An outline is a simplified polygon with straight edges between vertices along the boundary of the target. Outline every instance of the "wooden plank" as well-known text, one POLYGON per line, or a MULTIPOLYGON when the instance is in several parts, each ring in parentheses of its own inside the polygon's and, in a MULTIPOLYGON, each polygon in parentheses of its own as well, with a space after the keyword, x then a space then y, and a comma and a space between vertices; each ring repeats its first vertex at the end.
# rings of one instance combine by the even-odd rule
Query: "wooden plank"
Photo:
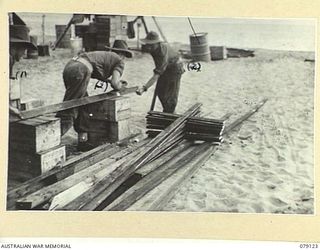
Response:
MULTIPOLYGON (((77 107, 104 100, 107 100, 115 97, 116 92, 110 91, 112 92, 105 93, 98 95, 91 96, 73 100, 67 101, 60 103, 49 105, 37 108, 27 111, 22 111, 21 114, 23 117, 23 119, 26 119, 34 117, 45 114, 52 113, 77 107)), ((124 88, 118 92, 122 95, 133 93, 137 90, 137 87, 133 87, 129 88, 124 88)), ((14 122, 22 120, 21 119, 14 117, 10 118, 10 122, 14 122)))
POLYGON ((210 145, 205 143, 198 146, 193 147, 185 152, 181 156, 180 154, 169 162, 167 164, 166 162, 150 173, 137 183, 134 189, 129 189, 123 197, 119 197, 120 199, 116 204, 108 206, 105 210, 118 211, 123 211, 128 208, 147 193, 157 186, 166 179, 178 170, 186 165, 191 163, 195 161, 199 155, 204 151, 209 150, 210 145))
POLYGON ((157 159, 145 165, 138 169, 135 173, 140 175, 143 177, 150 173, 154 170, 160 165, 165 163, 172 159, 174 156, 180 153, 189 148, 192 144, 191 142, 185 141, 176 146, 176 147, 165 154, 160 158, 157 159))
POLYGON ((132 155, 127 156, 116 162, 115 162, 109 166, 109 169, 112 169, 112 172, 106 173, 105 177, 101 179, 100 178, 98 183, 97 183, 84 193, 80 196, 62 208, 60 209, 63 210, 71 210, 75 211, 80 210, 86 210, 82 208, 85 207, 89 201, 93 201, 91 200, 96 197, 99 193, 105 189, 106 181, 108 181, 107 179, 111 176, 113 176, 113 172, 117 169, 124 163, 128 161, 128 159, 136 155, 141 151, 143 147, 136 149, 133 153, 132 151, 132 155))
POLYGON ((163 210, 163 208, 174 196, 180 189, 181 188, 181 184, 192 177, 200 167, 202 167, 205 163, 211 156, 217 148, 211 145, 207 150, 203 152, 195 158, 190 161, 187 165, 188 169, 181 175, 180 173, 180 178, 177 179, 172 185, 170 189, 163 193, 156 199, 154 201, 148 210, 151 211, 156 211, 163 210))
MULTIPOLYGON (((180 159, 177 155, 177 154, 182 153, 183 155, 187 153, 185 150, 192 144, 188 142, 185 142, 180 145, 162 157, 150 163, 146 164, 140 172, 136 172, 135 175, 140 176, 146 175, 156 169, 157 169, 168 162, 171 162, 172 164, 176 162, 180 159)), ((114 182, 108 187, 107 191, 102 191, 99 195, 95 196, 86 206, 82 207, 81 211, 82 210, 96 210, 97 208, 101 209, 104 208, 100 205, 103 204, 107 196, 107 199, 112 196, 115 191, 119 188, 118 183, 114 182)), ((128 178, 122 177, 123 182, 121 183, 125 183, 131 176, 128 178)), ((130 188, 130 190, 135 187, 136 187, 137 183, 136 185, 130 188)), ((139 186, 139 181, 138 184, 139 186)))
POLYGON ((106 159, 97 163, 66 178, 61 181, 55 183, 22 198, 16 201, 16 208, 24 210, 27 209, 32 209, 48 201, 53 197, 63 191, 75 185, 85 179, 93 176, 96 174, 103 172, 108 173, 108 169, 107 166, 115 161, 111 159, 106 159))
POLYGON ((164 206, 169 202, 180 189, 182 185, 185 181, 190 179, 203 164, 208 160, 218 147, 213 146, 206 142, 205 145, 209 145, 209 148, 201 152, 184 166, 180 168, 167 179, 155 188, 145 196, 141 199, 127 208, 127 210, 134 211, 158 211, 163 210, 164 206))
POLYGON ((266 102, 269 99, 265 98, 262 100, 245 114, 237 119, 233 122, 231 124, 227 125, 223 133, 224 134, 225 134, 232 130, 236 127, 240 125, 242 122, 246 120, 259 110, 266 102))
POLYGON ((54 197, 49 207, 49 210, 58 210, 60 209, 75 199, 90 188, 94 183, 96 180, 97 182, 97 177, 88 177, 86 180, 82 181, 68 189, 60 193, 54 197))
MULTIPOLYGON (((191 117, 187 120, 189 121, 200 122, 208 122, 212 123, 216 122, 218 123, 222 123, 228 118, 231 116, 231 113, 229 113, 225 115, 226 119, 217 119, 202 117, 191 117)), ((147 116, 148 118, 150 114, 150 117, 156 117, 171 118, 175 119, 181 117, 181 114, 175 114, 162 112, 156 111, 149 111, 147 116)))

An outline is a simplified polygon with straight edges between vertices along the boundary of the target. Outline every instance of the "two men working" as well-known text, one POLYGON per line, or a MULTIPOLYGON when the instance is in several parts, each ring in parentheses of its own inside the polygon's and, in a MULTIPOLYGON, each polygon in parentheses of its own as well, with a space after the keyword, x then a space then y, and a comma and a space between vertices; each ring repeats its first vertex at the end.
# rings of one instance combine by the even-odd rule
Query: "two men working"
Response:
MULTIPOLYGON (((124 70, 124 59, 133 57, 133 53, 129 51, 126 42, 121 40, 116 40, 112 48, 106 48, 111 51, 98 51, 83 53, 71 59, 64 68, 63 74, 63 78, 66 90, 63 101, 67 101, 88 96, 87 90, 89 82, 91 78, 110 83, 111 87, 116 91, 121 89, 122 85, 121 77, 124 70)), ((173 113, 177 105, 181 78, 184 71, 183 66, 179 59, 179 54, 171 48, 169 44, 160 41, 159 36, 156 32, 150 31, 145 38, 140 41, 145 44, 146 51, 150 53, 154 61, 155 67, 152 77, 143 85, 138 87, 136 94, 141 95, 145 92, 156 82, 155 95, 158 96, 163 108, 163 112, 173 113)), ((12 67, 15 61, 19 61, 27 48, 37 48, 30 41, 28 34, 28 28, 24 26, 17 32, 13 31, 16 29, 10 27, 10 72, 12 72, 12 67)), ((66 133, 72 125, 78 133, 80 138, 82 134, 86 132, 85 123, 79 122, 83 112, 85 112, 85 107, 81 107, 58 112, 57 115, 61 120, 61 131, 62 135, 66 133)), ((18 115, 20 114, 18 110, 10 107, 10 112, 18 115)))

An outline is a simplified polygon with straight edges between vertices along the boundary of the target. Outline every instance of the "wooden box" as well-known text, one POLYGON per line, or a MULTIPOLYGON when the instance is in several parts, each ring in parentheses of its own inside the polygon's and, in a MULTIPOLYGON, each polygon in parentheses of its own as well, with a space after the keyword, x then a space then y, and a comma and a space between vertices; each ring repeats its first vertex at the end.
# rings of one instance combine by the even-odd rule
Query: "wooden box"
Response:
POLYGON ((20 99, 21 97, 21 85, 20 80, 14 79, 10 79, 9 86, 9 99, 12 100, 20 99))
POLYGON ((130 97, 119 96, 111 99, 95 103, 88 105, 87 111, 90 119, 99 120, 114 121, 118 121, 130 118, 131 114, 130 103, 130 97))
POLYGON ((55 117, 40 116, 42 117, 39 117, 21 121, 14 123, 10 123, 9 130, 9 144, 11 149, 16 150, 27 152, 35 153, 49 149, 59 145, 61 141, 60 119, 55 117))
POLYGON ((129 137, 131 134, 129 124, 130 126, 130 120, 128 119, 124 120, 115 122, 109 122, 109 126, 108 141, 111 142, 116 142, 120 140, 122 140, 129 137))
POLYGON ((66 153, 64 145, 60 145, 53 148, 36 153, 32 153, 14 150, 9 149, 9 170, 12 175, 15 171, 28 173, 34 176, 40 175, 48 171, 57 166, 61 166, 61 165, 66 159, 66 153))
POLYGON ((130 97, 120 96, 105 101, 106 108, 106 112, 108 117, 108 120, 113 121, 118 121, 122 120, 127 119, 129 118, 131 114, 130 109, 130 97))
POLYGON ((227 50, 225 46, 210 46, 211 60, 220 60, 227 59, 227 50))
POLYGON ((32 99, 25 100, 21 100, 21 104, 20 106, 21 110, 24 110, 22 111, 33 109, 44 105, 44 101, 40 99, 36 99, 30 98, 32 99))

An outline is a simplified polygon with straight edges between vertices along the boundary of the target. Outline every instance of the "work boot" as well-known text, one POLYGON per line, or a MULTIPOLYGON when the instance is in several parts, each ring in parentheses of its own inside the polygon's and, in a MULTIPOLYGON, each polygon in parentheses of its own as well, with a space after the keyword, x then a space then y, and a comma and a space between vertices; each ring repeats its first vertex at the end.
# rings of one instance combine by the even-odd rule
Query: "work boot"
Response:
POLYGON ((85 152, 90 150, 96 147, 88 142, 80 142, 82 143, 78 143, 77 149, 78 151, 85 152))
POLYGON ((88 142, 88 133, 84 132, 79 132, 78 135, 78 146, 77 148, 78 150, 83 152, 88 151, 94 148, 95 146, 93 145, 88 142))

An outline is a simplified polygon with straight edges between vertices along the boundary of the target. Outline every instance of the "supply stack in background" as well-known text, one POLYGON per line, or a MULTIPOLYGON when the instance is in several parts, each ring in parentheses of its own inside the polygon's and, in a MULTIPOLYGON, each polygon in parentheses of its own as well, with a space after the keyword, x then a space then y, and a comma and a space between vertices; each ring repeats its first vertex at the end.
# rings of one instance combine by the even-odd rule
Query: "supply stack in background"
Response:
MULTIPOLYGON (((75 37, 82 38, 84 51, 88 51, 105 50, 105 46, 112 46, 112 45, 116 39, 125 40, 128 38, 127 33, 128 26, 127 21, 127 16, 115 15, 94 15, 93 20, 88 24, 75 24, 75 37)), ((66 33, 63 38, 59 44, 58 48, 71 48, 70 38, 72 42, 72 33, 69 29, 66 33)), ((67 26, 68 25, 56 25, 56 37, 58 38, 67 26)))

